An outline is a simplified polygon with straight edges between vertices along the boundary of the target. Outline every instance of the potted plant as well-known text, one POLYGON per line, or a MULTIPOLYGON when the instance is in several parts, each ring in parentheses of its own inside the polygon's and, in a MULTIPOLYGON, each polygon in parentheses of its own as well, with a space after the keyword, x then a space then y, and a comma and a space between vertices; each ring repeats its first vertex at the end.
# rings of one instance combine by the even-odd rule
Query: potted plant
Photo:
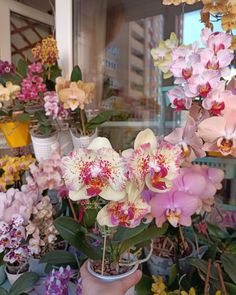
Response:
MULTIPOLYGON (((58 96, 59 97, 53 100, 58 102, 56 102, 59 110, 62 109, 67 113, 67 120, 70 127, 70 131, 74 147, 74 148, 87 147, 93 139, 97 137, 97 127, 106 121, 110 119, 114 112, 110 111, 105 111, 100 113, 92 119, 87 120, 86 111, 85 107, 92 102, 94 98, 94 94, 95 86, 93 83, 86 83, 82 81, 82 74, 79 66, 75 66, 71 74, 70 81, 66 80, 62 77, 58 77, 56 80, 56 91, 58 96)), ((53 115, 49 110, 48 114, 53 115)))
POLYGON ((0 128, 4 135, 9 146, 15 148, 27 145, 30 143, 29 130, 29 116, 24 112, 24 108, 21 104, 17 97, 20 92, 21 88, 19 85, 13 83, 9 80, 14 74, 16 70, 14 69, 13 65, 6 62, 0 61, 0 82, 3 84, 0 84, 1 109, 0 112, 0 128), (1 67, 1 63, 5 65, 4 67, 1 67))
POLYGON ((11 223, 1 222, 1 253, 4 253, 3 261, 5 262, 5 270, 9 281, 11 285, 24 273, 28 271, 29 267, 28 260, 28 251, 26 241, 25 229, 23 225, 24 220, 21 216, 17 215, 12 218, 11 223))

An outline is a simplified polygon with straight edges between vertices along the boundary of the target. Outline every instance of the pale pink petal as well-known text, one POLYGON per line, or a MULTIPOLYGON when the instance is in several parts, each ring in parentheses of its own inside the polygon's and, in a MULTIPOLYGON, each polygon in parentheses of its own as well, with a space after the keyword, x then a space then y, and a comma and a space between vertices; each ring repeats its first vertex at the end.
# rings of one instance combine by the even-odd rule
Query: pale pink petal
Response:
POLYGON ((226 123, 225 118, 216 116, 218 117, 212 117, 205 120, 201 122, 198 126, 198 133, 199 135, 204 141, 212 143, 216 141, 219 137, 224 136, 225 132, 225 125, 226 123))

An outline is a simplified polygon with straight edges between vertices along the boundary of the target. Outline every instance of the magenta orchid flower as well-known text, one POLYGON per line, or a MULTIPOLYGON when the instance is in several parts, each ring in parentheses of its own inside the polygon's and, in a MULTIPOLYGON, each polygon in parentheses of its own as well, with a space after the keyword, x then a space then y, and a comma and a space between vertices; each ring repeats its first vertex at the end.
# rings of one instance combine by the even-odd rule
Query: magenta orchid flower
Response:
POLYGON ((190 109, 190 108, 192 104, 192 99, 186 96, 183 88, 179 86, 177 86, 170 90, 167 94, 171 104, 171 107, 176 111, 178 111, 186 109, 190 109))
POLYGON ((198 127, 198 133, 201 138, 205 141, 204 148, 207 151, 219 151, 223 156, 231 155, 236 157, 236 123, 235 112, 232 111, 225 114, 224 118, 219 116, 209 118, 200 123, 198 127))
POLYGON ((87 199, 98 195, 104 199, 117 201, 123 199, 125 196, 125 187, 126 183, 125 170, 125 166, 123 160, 118 153, 114 151, 108 139, 99 136, 92 141, 88 148, 80 148, 62 159, 64 173, 63 177, 66 185, 69 190, 69 196, 72 200, 77 201, 83 199, 87 199))
POLYGON ((171 191, 163 193, 156 193, 155 198, 154 196, 150 202, 151 210, 151 214, 155 219, 157 227, 162 227, 163 223, 164 223, 168 220, 171 225, 175 227, 179 225, 190 226, 192 222, 190 217, 195 213, 196 213, 199 208, 199 199, 192 195, 188 193, 172 189, 171 191))
POLYGON ((166 141, 174 145, 179 145, 183 151, 183 155, 187 160, 192 161, 197 158, 200 157, 204 157, 207 155, 206 154, 203 150, 203 142, 201 138, 199 136, 196 131, 197 129, 196 123, 195 123, 194 119, 189 116, 187 120, 186 124, 184 128, 177 128, 171 133, 164 138, 166 141))
POLYGON ((139 191, 134 183, 128 183, 126 189, 126 196, 123 200, 116 202, 110 202, 98 212, 97 219, 98 223, 102 226, 107 226, 112 227, 119 226, 132 228, 137 226, 141 223, 142 219, 146 217, 150 213, 151 209, 149 205, 142 199, 139 191))

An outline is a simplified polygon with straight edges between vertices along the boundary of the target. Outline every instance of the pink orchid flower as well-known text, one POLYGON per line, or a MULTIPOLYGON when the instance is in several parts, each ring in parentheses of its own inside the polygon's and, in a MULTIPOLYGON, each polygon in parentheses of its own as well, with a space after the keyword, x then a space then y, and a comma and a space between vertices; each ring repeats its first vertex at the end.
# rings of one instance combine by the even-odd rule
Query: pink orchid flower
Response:
POLYGON ((231 46, 232 38, 233 37, 229 34, 221 32, 212 32, 211 29, 207 28, 204 28, 201 33, 201 39, 203 44, 207 47, 213 50, 216 55, 220 50, 227 49, 231 46))
POLYGON ((155 219, 157 227, 162 227, 163 223, 168 220, 171 225, 175 227, 179 225, 190 226, 192 222, 191 220, 191 216, 198 211, 199 207, 199 200, 194 196, 186 192, 178 191, 173 188, 171 191, 163 193, 156 193, 155 198, 154 196, 150 202, 151 210, 151 214, 155 219))
POLYGON ((230 112, 227 112, 224 117, 216 116, 218 117, 212 117, 205 120, 199 124, 198 129, 198 133, 201 138, 205 141, 204 148, 205 150, 218 151, 224 156, 231 155, 236 157, 236 121, 235 112, 234 111, 230 112))
POLYGON ((189 116, 193 118, 195 121, 197 125, 204 120, 210 117, 210 116, 209 112, 205 109, 197 102, 193 102, 193 103, 190 109, 189 110, 189 116))
POLYGON ((139 191, 134 183, 128 183, 126 189, 126 197, 120 201, 116 202, 110 202, 98 212, 97 219, 98 223, 102 226, 107 226, 112 227, 119 226, 132 228, 137 226, 141 223, 142 219, 146 217, 150 213, 151 209, 149 205, 142 199, 139 191))
POLYGON ((229 66, 234 56, 233 51, 228 49, 222 49, 216 52, 211 48, 205 48, 200 50, 201 63, 203 64, 206 69, 212 70, 219 71, 221 76, 227 76, 230 74, 230 70, 228 66, 229 66))
POLYGON ((210 168, 206 166, 192 165, 192 166, 181 169, 181 174, 175 181, 175 185, 179 191, 184 191, 192 194, 196 196, 201 202, 201 206, 199 210, 203 208, 205 211, 210 212, 215 200, 214 198, 216 191, 222 187, 221 183, 224 177, 224 172, 220 169, 214 168, 210 168))
POLYGON ((109 140, 103 137, 98 137, 92 141, 88 148, 80 148, 62 159, 64 173, 63 177, 66 185, 69 190, 69 196, 72 200, 77 201, 83 199, 87 199, 98 195, 104 199, 118 201, 125 197, 125 186, 126 182, 125 171, 125 166, 123 160, 117 152, 113 150, 109 140))
POLYGON ((196 123, 195 123, 194 119, 189 116, 187 120, 186 124, 184 128, 177 128, 171 133, 164 138, 166 141, 174 145, 179 145, 183 151, 183 155, 187 160, 192 161, 197 158, 200 157, 205 157, 206 154, 203 150, 203 142, 201 138, 198 135, 196 131, 197 129, 196 123))
POLYGON ((209 111, 212 115, 217 115, 215 116, 221 115, 223 111, 225 108, 225 103, 227 99, 227 96, 231 95, 229 91, 225 91, 225 83, 224 81, 220 81, 217 88, 212 89, 207 98, 203 100, 202 104, 203 108, 209 111))
POLYGON ((173 74, 175 78, 175 84, 181 84, 187 81, 191 77, 193 72, 193 68, 196 63, 200 62, 200 57, 198 53, 199 45, 198 47, 198 42, 196 42, 188 46, 180 46, 173 51, 172 54, 172 59, 173 61, 171 66, 170 69, 173 74))
POLYGON ((175 111, 180 111, 186 109, 190 109, 190 108, 192 104, 192 100, 191 98, 186 96, 183 88, 179 86, 177 86, 168 91, 167 95, 171 103, 171 107, 174 108, 175 111))
POLYGON ((212 89, 218 86, 219 81, 220 77, 220 73, 217 71, 211 70, 207 70, 205 69, 203 64, 199 63, 194 65, 192 77, 189 78, 188 83, 185 88, 185 95, 189 97, 197 97, 199 96, 203 98, 206 98, 212 89))

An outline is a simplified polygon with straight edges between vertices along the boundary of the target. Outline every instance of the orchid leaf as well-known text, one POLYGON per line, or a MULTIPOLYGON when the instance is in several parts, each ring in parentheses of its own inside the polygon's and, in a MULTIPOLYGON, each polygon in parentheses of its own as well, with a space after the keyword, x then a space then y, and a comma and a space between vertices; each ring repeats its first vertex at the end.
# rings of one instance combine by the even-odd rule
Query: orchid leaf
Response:
POLYGON ((69 217, 58 217, 54 222, 54 224, 59 233, 63 239, 67 241, 68 243, 76 248, 84 254, 90 258, 97 260, 101 259, 102 255, 101 250, 89 244, 87 240, 86 241, 86 236, 83 227, 80 226, 76 221, 69 217))
MULTIPOLYGON (((204 260, 196 258, 188 258, 188 263, 195 267, 205 275, 207 274, 208 262, 204 260)), ((212 266, 211 270, 210 277, 211 278, 215 280, 219 280, 218 274, 215 266, 212 266)))
POLYGON ((225 253, 221 255, 221 259, 223 267, 225 271, 235 284, 236 284, 236 255, 231 254, 227 253, 225 253))
POLYGON ((148 225, 143 223, 138 226, 134 228, 130 228, 118 227, 116 233, 114 235, 112 240, 115 242, 118 241, 122 241, 127 240, 141 233, 146 229, 147 229, 148 225))
POLYGON ((151 240, 158 237, 163 236, 166 232, 168 228, 168 224, 166 222, 161 228, 157 228, 156 224, 151 225, 150 227, 143 232, 143 231, 137 235, 129 239, 122 242, 121 243, 119 249, 119 253, 121 254, 123 253, 133 246, 146 241, 151 240))
POLYGON ((218 239, 220 239, 220 240, 229 238, 229 233, 227 231, 223 230, 217 226, 218 225, 212 224, 207 222, 207 228, 210 234, 211 235, 218 239))
POLYGON ((24 292, 26 292, 34 286, 39 277, 36 273, 30 272, 26 272, 16 280, 14 284, 12 286, 9 292, 9 295, 19 295, 23 293, 24 292))
POLYGON ((26 61, 22 59, 20 59, 17 66, 17 70, 18 72, 23 78, 26 77, 27 73, 27 69, 28 65, 26 61))
POLYGON ((80 68, 77 64, 73 69, 71 75, 71 79, 70 77, 71 82, 76 82, 80 80, 82 80, 82 73, 80 68))
POLYGON ((150 289, 151 291, 153 281, 151 277, 144 274, 143 275, 140 281, 135 287, 135 291, 136 291, 138 295, 150 295, 150 289))
POLYGON ((68 265, 77 267, 77 261, 74 255, 71 253, 67 251, 61 250, 55 250, 47 253, 41 258, 40 263, 48 263, 52 265, 61 266, 66 266, 68 265))
POLYGON ((85 126, 88 131, 91 132, 97 128, 97 127, 105 122, 110 120, 111 118, 116 112, 112 111, 105 111, 100 113, 95 117, 93 118, 85 124, 87 125, 85 126))
POLYGON ((20 114, 14 117, 14 119, 15 121, 26 122, 30 121, 30 115, 26 113, 21 113, 23 114, 20 114))
POLYGON ((8 295, 8 293, 4 288, 0 287, 0 295, 8 295))

